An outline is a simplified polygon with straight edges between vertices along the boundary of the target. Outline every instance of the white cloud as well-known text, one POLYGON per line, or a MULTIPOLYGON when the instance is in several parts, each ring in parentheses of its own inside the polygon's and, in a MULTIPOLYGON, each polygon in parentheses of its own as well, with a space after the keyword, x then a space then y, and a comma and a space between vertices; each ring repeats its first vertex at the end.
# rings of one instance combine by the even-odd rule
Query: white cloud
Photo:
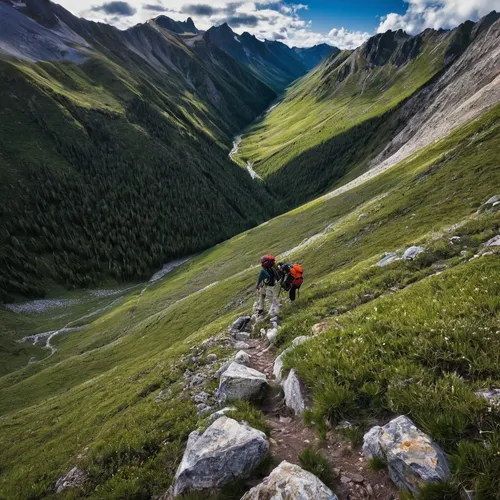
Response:
POLYGON ((290 2, 281 0, 128 0, 131 9, 135 10, 135 14, 127 17, 108 14, 98 7, 110 0, 56 0, 73 13, 89 19, 108 23, 124 29, 162 14, 166 15, 176 20, 185 20, 188 16, 192 17, 197 27, 204 30, 227 21, 238 34, 247 31, 260 39, 279 40, 288 45, 304 47, 326 42, 342 49, 352 49, 364 42, 371 35, 355 31, 348 31, 343 28, 333 29, 328 33, 315 32, 311 22, 305 19, 309 8, 307 4, 290 2))
POLYGON ((427 28, 432 28, 437 29, 442 28, 447 29, 452 28, 467 20, 476 20, 494 10, 499 8, 499 0, 407 0, 408 6, 407 10, 403 15, 392 13, 382 17, 377 32, 382 33, 390 29, 393 30, 402 29, 411 34, 415 34, 420 32, 427 28))

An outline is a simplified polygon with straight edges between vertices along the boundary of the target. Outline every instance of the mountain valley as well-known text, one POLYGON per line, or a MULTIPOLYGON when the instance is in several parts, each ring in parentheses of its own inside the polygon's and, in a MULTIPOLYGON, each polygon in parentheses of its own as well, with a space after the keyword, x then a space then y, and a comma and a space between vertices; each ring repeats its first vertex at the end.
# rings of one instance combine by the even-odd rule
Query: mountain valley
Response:
POLYGON ((428 29, 415 36, 396 30, 373 36, 355 50, 340 50, 327 45, 299 48, 237 32, 224 22, 203 32, 191 18, 179 22, 163 15, 124 30, 78 17, 48 0, 0 1, 0 299, 0 497, 4 499, 262 499, 274 488, 302 485, 317 493, 296 493, 295 499, 500 500, 500 47, 500 15, 495 12, 447 31, 428 29), (301 263, 305 280, 295 303, 281 290, 274 314, 257 315, 255 285, 262 255, 271 253, 278 262, 301 263))

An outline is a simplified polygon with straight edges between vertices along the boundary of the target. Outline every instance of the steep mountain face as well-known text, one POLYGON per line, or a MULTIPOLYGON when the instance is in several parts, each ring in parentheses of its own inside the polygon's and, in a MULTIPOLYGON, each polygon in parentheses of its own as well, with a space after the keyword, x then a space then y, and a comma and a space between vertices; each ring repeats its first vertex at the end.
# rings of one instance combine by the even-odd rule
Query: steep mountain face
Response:
POLYGON ((257 77, 279 93, 283 91, 288 85, 305 74, 333 51, 339 50, 326 45, 317 46, 309 49, 290 48, 286 45, 277 41, 260 41, 254 36, 246 32, 239 36, 225 23, 219 26, 210 28, 203 37, 208 41, 215 44, 236 60, 243 64, 254 73, 257 77))
MULTIPOLYGON (((448 133, 455 127, 480 114, 497 102, 499 56, 498 13, 492 13, 476 23, 468 22, 451 31, 429 29, 416 36, 410 36, 402 31, 384 33, 373 37, 355 51, 345 51, 330 56, 313 71, 294 85, 287 93, 283 101, 244 137, 240 147, 238 161, 252 163, 255 170, 279 196, 287 198, 291 206, 329 190, 334 183, 353 179, 400 149, 408 142, 407 151, 411 152, 448 133)), ((394 161, 401 160, 406 154, 401 153, 394 161)))
POLYGON ((319 44, 312 47, 302 48, 294 47, 293 49, 297 54, 307 69, 309 71, 319 64, 323 60, 330 56, 334 56, 340 53, 340 49, 331 46, 327 44, 323 43, 324 44, 319 44))
POLYGON ((171 258, 196 252, 268 217, 274 210, 274 202, 265 189, 227 159, 232 136, 264 110, 275 97, 275 93, 217 47, 206 42, 192 49, 158 20, 121 31, 110 26, 79 19, 61 7, 46 1, 31 1, 21 7, 0 3, 0 129, 1 251, 0 292, 4 300, 12 300, 13 294, 43 295, 46 288, 58 283, 69 287, 90 285, 108 277, 131 280, 146 276, 171 258))

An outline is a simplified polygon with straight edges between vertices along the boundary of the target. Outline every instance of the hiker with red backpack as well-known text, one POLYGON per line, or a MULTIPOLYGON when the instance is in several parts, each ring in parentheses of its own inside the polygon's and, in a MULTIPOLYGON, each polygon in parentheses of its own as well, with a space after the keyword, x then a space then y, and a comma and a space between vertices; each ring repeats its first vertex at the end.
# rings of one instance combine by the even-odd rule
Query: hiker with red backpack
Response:
POLYGON ((270 314, 276 309, 275 298, 275 287, 276 283, 279 278, 279 272, 275 266, 275 257, 272 255, 264 255, 261 259, 261 269, 256 286, 259 298, 258 303, 258 314, 264 314, 266 296, 268 297, 271 303, 270 314))
POLYGON ((279 263, 278 265, 278 269, 280 273, 280 287, 289 293, 289 297, 292 302, 296 300, 296 295, 300 288, 303 283, 303 268, 299 264, 279 263))

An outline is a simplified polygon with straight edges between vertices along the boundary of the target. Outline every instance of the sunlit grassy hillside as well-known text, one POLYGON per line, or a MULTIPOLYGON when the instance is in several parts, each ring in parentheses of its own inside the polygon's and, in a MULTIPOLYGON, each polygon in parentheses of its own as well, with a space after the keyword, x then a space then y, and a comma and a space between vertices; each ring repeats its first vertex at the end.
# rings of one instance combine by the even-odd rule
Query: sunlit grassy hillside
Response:
MULTIPOLYGON (((7 499, 76 498, 146 498, 164 491, 171 483, 189 433, 198 425, 196 409, 185 390, 182 376, 189 363, 179 358, 206 338, 226 331, 227 324, 237 315, 251 311, 258 258, 269 251, 304 265, 306 281, 297 304, 283 309, 279 348, 286 346, 296 334, 309 334, 313 324, 325 320, 330 326, 325 333, 287 358, 287 366, 295 366, 313 394, 314 414, 333 423, 344 417, 353 418, 362 429, 367 416, 383 419, 394 413, 407 413, 453 455, 453 483, 447 487, 455 492, 457 483, 478 488, 480 499, 498 498, 499 440, 498 415, 472 393, 476 389, 500 384, 498 253, 470 260, 500 228, 499 215, 482 205, 499 187, 500 107, 359 187, 339 195, 321 198, 224 242, 190 260, 158 283, 128 291, 115 305, 84 321, 85 329, 56 337, 56 354, 0 378, 0 496, 7 499), (59 476, 76 464, 90 473, 90 480, 83 489, 56 495, 52 487, 59 476), (401 249, 417 243, 428 249, 417 261, 381 267, 375 265, 385 252, 401 249), (157 403, 154 397, 164 388, 171 388, 169 399, 157 403)), ((15 313, 0 310, 0 322, 7 326, 3 335, 35 333, 36 316, 18 318, 15 313)), ((39 332, 61 326, 60 314, 68 314, 63 324, 85 312, 61 309, 43 317, 39 332)), ((208 351, 223 355, 223 348, 216 346, 208 351)))

